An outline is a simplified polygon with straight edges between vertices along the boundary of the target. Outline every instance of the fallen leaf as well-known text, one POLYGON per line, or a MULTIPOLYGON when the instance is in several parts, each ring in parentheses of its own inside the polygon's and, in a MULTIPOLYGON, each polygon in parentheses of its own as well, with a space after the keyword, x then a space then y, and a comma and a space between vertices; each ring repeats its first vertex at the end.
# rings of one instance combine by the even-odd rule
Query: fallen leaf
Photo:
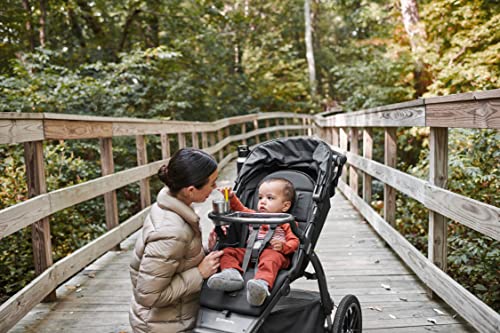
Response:
POLYGON ((402 297, 398 298, 402 301, 407 302, 408 300, 408 299, 404 297, 402 297))
POLYGON ((82 288, 78 288, 77 290, 76 288, 76 293, 78 293, 82 291, 82 288))
POLYGON ((382 287, 387 290, 391 290, 391 289, 390 285, 382 284, 381 285, 382 287))
POLYGON ((437 324, 437 321, 433 318, 427 318, 427 321, 433 323, 433 324, 437 324))
POLYGON ((374 310, 380 312, 382 312, 382 309, 378 307, 369 306, 370 311, 371 310, 374 310))
POLYGON ((73 285, 65 285, 65 288, 68 290, 73 291, 77 289, 77 287, 73 285))
POLYGON ((380 264, 380 260, 378 258, 377 261, 376 259, 374 263, 378 264, 379 262, 380 264))
POLYGON ((389 317, 393 319, 397 319, 395 315, 391 314, 389 314, 389 317))

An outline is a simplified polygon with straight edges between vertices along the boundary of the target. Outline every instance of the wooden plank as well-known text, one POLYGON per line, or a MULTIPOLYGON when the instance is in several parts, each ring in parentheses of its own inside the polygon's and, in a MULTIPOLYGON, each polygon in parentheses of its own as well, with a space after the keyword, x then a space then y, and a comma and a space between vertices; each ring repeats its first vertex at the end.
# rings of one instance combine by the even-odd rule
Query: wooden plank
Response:
MULTIPOLYGON (((325 118, 322 124, 323 126, 332 127, 400 127, 425 126, 426 113, 425 106, 419 106, 391 109, 391 105, 386 107, 390 109, 381 108, 338 114, 325 118)), ((424 102, 418 102, 419 105, 424 102)))
POLYGON ((46 119, 43 124, 46 139, 82 139, 97 138, 112 137, 113 134, 112 129, 112 122, 98 122, 76 121, 54 120, 46 119))
POLYGON ((420 279, 465 319, 481 332, 498 332, 500 329, 500 315, 481 301, 433 264, 416 249, 401 235, 396 231, 366 203, 356 195, 352 191, 345 183, 339 181, 339 188, 367 220, 376 231, 417 275, 420 279), (462 306, 467 303, 466 307, 462 306))
POLYGON ((443 103, 426 105, 426 122, 425 126, 435 127, 474 128, 491 128, 500 129, 500 99, 493 99, 489 100, 478 100, 443 103))
POLYGON ((178 146, 179 150, 186 147, 186 143, 185 134, 183 133, 178 133, 178 146))
MULTIPOLYGON (((117 200, 116 192, 114 190, 104 194, 105 210, 105 217, 107 229, 110 230, 118 226, 119 222, 117 200)), ((101 138, 100 141, 100 150, 101 168, 101 172, 103 176, 115 173, 114 172, 114 163, 112 145, 112 138, 101 138)), ((119 250, 119 248, 115 248, 114 250, 119 250)))
MULTIPOLYGON (((146 145, 145 136, 139 134, 136 138, 136 142, 137 162, 138 166, 147 165, 147 150, 146 145)), ((140 180, 140 191, 141 205, 141 209, 145 209, 147 207, 151 205, 151 199, 150 186, 148 176, 140 180)))
MULTIPOLYGON (((253 121, 254 131, 259 129, 258 119, 257 121, 257 119, 253 121)), ((260 144, 260 139, 258 135, 255 137, 257 145, 259 142, 260 144)))
MULTIPOLYGON (((384 164, 390 167, 395 168, 397 163, 397 143, 396 128, 385 128, 384 153, 384 164)), ((389 222, 393 226, 395 226, 396 198, 396 193, 395 189, 388 185, 384 183, 384 219, 389 222)))
MULTIPOLYGON (((351 164, 349 166, 349 183, 351 188, 357 193, 358 193, 359 178, 359 174, 356 168, 351 164)), ((358 155, 359 147, 358 132, 357 128, 351 128, 351 139, 350 150, 352 154, 357 155, 358 155)))
MULTIPOLYGON (((31 198, 47 192, 43 152, 43 141, 24 142, 24 153, 28 192, 28 197, 31 198)), ((32 235, 32 243, 34 267, 36 275, 40 275, 49 267, 53 264, 51 242, 49 217, 45 217, 40 220, 33 223, 31 227, 32 235)), ((56 296, 52 289, 48 291, 46 301, 54 301, 56 296)))
MULTIPOLYGON (((226 146, 225 144, 219 149, 218 156, 218 161, 221 162, 224 156, 224 147, 226 146)), ((223 139, 223 130, 221 129, 217 131, 217 134, 218 144, 222 144, 221 143, 223 139)), ((227 136, 226 139, 228 138, 227 136)))
POLYGON ((61 283, 63 282, 100 256, 118 244, 129 235, 142 226, 144 220, 149 212, 149 208, 140 212, 121 224, 116 228, 106 233, 90 243, 79 249, 69 256, 62 259, 53 265, 25 287, 0 306, 0 331, 5 332, 11 328, 31 309, 37 304, 61 283))
POLYGON ((358 168, 396 189, 415 199, 423 204, 428 208, 473 229, 497 240, 500 240, 500 208, 495 207, 432 185, 428 182, 402 172, 383 165, 377 162, 368 160, 361 157, 346 153, 348 160, 358 168))
POLYGON ((32 141, 39 141, 44 139, 43 124, 42 120, 7 120, 0 119, 0 144, 10 144, 27 142, 32 141))
MULTIPOLYGON (((363 128, 363 157, 369 160, 373 159, 373 132, 371 128, 363 128)), ((363 172, 363 181, 362 179, 363 184, 362 188, 363 198, 366 202, 370 204, 372 200, 372 178, 370 174, 363 172)))
MULTIPOLYGON (((448 129, 431 127, 430 130, 430 145, 429 178, 429 183, 439 187, 444 187, 448 179, 448 129)), ((446 217, 433 211, 429 211, 429 218, 428 245, 428 257, 437 267, 446 272, 447 264, 447 221, 446 217)))
MULTIPOLYGON (((265 128, 267 128, 271 127, 269 119, 266 119, 265 122, 265 128)), ((270 140, 270 133, 268 132, 266 132, 266 140, 270 140)))

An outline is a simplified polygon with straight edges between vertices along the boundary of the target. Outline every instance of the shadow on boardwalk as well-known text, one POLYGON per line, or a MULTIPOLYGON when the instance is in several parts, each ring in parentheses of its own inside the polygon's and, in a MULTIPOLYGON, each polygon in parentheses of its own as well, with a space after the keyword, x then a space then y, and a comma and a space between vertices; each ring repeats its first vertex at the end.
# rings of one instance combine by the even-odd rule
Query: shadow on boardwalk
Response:
MULTIPOLYGON (((337 305, 346 294, 355 294, 360 300, 363 313, 363 331, 378 332, 475 332, 466 324, 448 307, 427 297, 425 288, 414 275, 383 242, 341 194, 337 194, 332 200, 332 207, 317 245, 316 250, 324 266, 330 292, 337 305)), ((110 251, 63 285, 57 291, 59 302, 39 304, 9 332, 79 332, 114 333, 131 332, 128 322, 128 311, 131 294, 131 285, 128 270, 131 252, 137 233, 121 244, 122 251, 110 251)), ((206 203, 195 207, 200 217, 204 238, 211 228, 211 221, 206 217, 211 208, 210 203, 212 198, 220 194, 214 193, 206 203)), ((219 186, 231 185, 236 176, 236 171, 233 163, 221 172, 219 186)), ((296 288, 318 290, 316 282, 299 279, 292 286, 296 288)))

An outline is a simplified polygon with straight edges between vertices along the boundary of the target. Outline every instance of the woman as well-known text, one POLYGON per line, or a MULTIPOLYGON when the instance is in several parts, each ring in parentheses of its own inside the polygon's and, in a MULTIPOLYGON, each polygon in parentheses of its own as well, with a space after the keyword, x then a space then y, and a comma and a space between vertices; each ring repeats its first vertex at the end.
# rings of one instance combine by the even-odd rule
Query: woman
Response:
POLYGON ((217 163, 211 156, 200 150, 189 148, 185 148, 178 151, 171 159, 168 165, 162 166, 158 173, 160 180, 167 186, 159 192, 156 203, 152 205, 136 243, 130 268, 133 292, 129 317, 134 332, 160 332, 165 333, 190 332, 195 325, 199 304, 199 296, 203 281, 216 272, 219 266, 219 261, 222 251, 212 252, 206 255, 202 247, 202 241, 199 223, 199 218, 191 207, 192 202, 204 202, 216 186, 217 170, 217 163))

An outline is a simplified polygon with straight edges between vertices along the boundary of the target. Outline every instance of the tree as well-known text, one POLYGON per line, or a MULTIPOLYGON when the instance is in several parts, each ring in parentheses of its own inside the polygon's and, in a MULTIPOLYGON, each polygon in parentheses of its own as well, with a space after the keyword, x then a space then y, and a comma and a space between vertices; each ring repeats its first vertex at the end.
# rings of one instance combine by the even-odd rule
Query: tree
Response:
POLYGON ((316 94, 316 84, 317 86, 316 78, 316 74, 314 54, 312 36, 311 16, 310 5, 310 0, 304 0, 304 6, 305 28, 305 33, 306 55, 308 65, 309 77, 309 83, 311 92, 311 96, 314 98, 316 94))

